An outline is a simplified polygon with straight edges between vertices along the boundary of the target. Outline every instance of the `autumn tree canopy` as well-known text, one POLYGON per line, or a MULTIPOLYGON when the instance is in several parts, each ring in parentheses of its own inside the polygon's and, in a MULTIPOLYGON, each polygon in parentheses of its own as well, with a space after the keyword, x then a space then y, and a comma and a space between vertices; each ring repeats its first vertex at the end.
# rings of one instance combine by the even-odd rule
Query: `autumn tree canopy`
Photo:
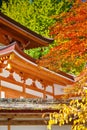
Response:
POLYGON ((74 5, 69 12, 65 13, 63 13, 59 16, 54 16, 57 20, 56 24, 53 25, 50 29, 50 35, 54 37, 55 41, 57 42, 57 46, 51 49, 51 50, 46 56, 42 57, 40 61, 39 60, 39 64, 47 68, 56 72, 57 72, 60 70, 65 71, 65 72, 77 75, 81 72, 86 65, 87 59, 87 1, 85 2, 80 1, 82 0, 77 0, 74 4, 74 5))

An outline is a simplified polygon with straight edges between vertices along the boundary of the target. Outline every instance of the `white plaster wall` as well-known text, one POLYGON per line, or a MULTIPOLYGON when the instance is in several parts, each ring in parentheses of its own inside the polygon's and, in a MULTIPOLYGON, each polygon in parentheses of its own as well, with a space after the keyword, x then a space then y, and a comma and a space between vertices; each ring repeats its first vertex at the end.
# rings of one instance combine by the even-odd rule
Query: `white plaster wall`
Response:
POLYGON ((59 84, 54 84, 54 91, 55 95, 60 95, 65 94, 63 88, 64 90, 64 86, 58 85, 59 84))
MULTIPOLYGON (((47 126, 11 126, 11 130, 47 130, 47 126)), ((71 126, 64 126, 60 127, 58 126, 54 126, 53 125, 52 130, 71 130, 71 126)), ((7 127, 8 126, 0 126, 0 130, 8 130, 7 127)))
MULTIPOLYGON (((15 85, 10 83, 4 82, 6 81, 1 81, 1 85, 6 87, 9 88, 22 92, 20 91, 23 91, 21 86, 15 85)), ((54 84, 54 91, 55 95, 60 95, 65 94, 63 88, 64 90, 64 86, 58 85, 59 84, 54 84)), ((43 93, 35 91, 36 90, 32 90, 28 88, 26 88, 26 93, 41 97, 42 99, 43 97, 43 93)), ((37 80, 34 82, 37 87, 42 90, 44 89, 42 84, 37 80)), ((21 82, 21 77, 17 74, 14 72, 13 75, 14 79, 20 82, 21 82)), ((3 70, 2 74, 1 72, 0 74, 1 76, 8 77, 9 76, 9 72, 7 70, 3 70)), ((33 81, 33 80, 29 78, 29 79, 26 80, 26 84, 29 85, 31 85, 33 81)), ((52 92, 52 86, 48 85, 46 89, 47 92, 52 92)), ((49 99, 52 99, 53 97, 49 95, 47 95, 48 100, 49 99)))

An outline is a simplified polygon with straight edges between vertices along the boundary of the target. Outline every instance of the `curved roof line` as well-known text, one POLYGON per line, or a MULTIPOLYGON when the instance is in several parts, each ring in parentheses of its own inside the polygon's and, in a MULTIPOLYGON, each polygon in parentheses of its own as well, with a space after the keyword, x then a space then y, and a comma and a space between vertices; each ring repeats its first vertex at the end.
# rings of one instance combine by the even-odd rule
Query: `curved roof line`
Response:
MULTIPOLYGON (((6 46, 2 46, 0 47, 0 51, 1 51, 5 52, 3 51, 7 52, 10 51, 8 52, 12 51, 11 52, 14 50, 15 50, 21 55, 32 62, 36 63, 35 62, 36 60, 23 52, 20 48, 16 42, 13 42, 13 43, 6 46)), ((2 53, 1 54, 2 56, 2 53)))
POLYGON ((43 41, 47 43, 51 43, 55 40, 52 38, 47 38, 43 36, 42 36, 39 34, 38 34, 35 32, 22 25, 11 18, 10 18, 1 12, 0 13, 0 19, 1 19, 11 24, 11 25, 16 27, 17 28, 18 28, 28 34, 33 36, 34 37, 38 38, 38 39, 43 41))
MULTIPOLYGON (((0 54, 3 55, 4 55, 8 53, 14 52, 16 55, 16 52, 18 56, 22 58, 22 59, 30 64, 32 64, 32 65, 36 67, 34 68, 38 68, 38 65, 36 64, 36 60, 32 58, 23 52, 20 48, 16 42, 14 42, 14 43, 0 49, 0 54)), ((48 69, 41 66, 40 65, 40 70, 43 74, 44 70, 47 74, 48 72, 48 77, 50 73, 51 74, 52 74, 53 77, 54 75, 53 80, 55 77, 55 80, 58 80, 56 78, 58 77, 62 78, 62 80, 66 79, 67 80, 70 82, 74 83, 75 81, 75 80, 74 76, 67 74, 61 71, 58 72, 60 73, 56 73, 50 70, 48 70, 48 69)))

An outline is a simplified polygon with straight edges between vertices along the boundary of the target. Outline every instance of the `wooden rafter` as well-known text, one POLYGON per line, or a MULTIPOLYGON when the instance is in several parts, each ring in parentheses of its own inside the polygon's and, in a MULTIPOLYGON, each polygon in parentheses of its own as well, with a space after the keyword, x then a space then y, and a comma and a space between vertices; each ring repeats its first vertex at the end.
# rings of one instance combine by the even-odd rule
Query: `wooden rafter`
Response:
POLYGON ((1 40, 3 44, 7 45, 13 42, 14 41, 18 42, 20 46, 21 47, 23 48, 21 49, 28 48, 32 48, 42 46, 47 46, 48 44, 53 42, 53 39, 51 38, 46 38, 28 29, 22 25, 12 19, 0 12, 0 34, 2 39, 1 40))

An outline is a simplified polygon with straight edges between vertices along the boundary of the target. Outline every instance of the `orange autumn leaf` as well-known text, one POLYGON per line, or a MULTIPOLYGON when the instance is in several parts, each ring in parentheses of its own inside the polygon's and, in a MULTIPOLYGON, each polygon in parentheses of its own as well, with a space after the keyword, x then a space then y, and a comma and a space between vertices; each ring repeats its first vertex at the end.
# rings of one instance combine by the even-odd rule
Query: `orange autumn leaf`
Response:
POLYGON ((49 53, 45 56, 40 59, 39 64, 45 67, 54 71, 58 72, 59 69, 66 72, 73 74, 77 74, 76 75, 80 73, 86 65, 87 59, 87 2, 83 2, 78 0, 79 1, 76 1, 74 5, 71 9, 70 11, 65 14, 58 17, 58 21, 50 28, 50 35, 52 35, 56 41, 57 42, 57 46, 51 49, 49 53))

